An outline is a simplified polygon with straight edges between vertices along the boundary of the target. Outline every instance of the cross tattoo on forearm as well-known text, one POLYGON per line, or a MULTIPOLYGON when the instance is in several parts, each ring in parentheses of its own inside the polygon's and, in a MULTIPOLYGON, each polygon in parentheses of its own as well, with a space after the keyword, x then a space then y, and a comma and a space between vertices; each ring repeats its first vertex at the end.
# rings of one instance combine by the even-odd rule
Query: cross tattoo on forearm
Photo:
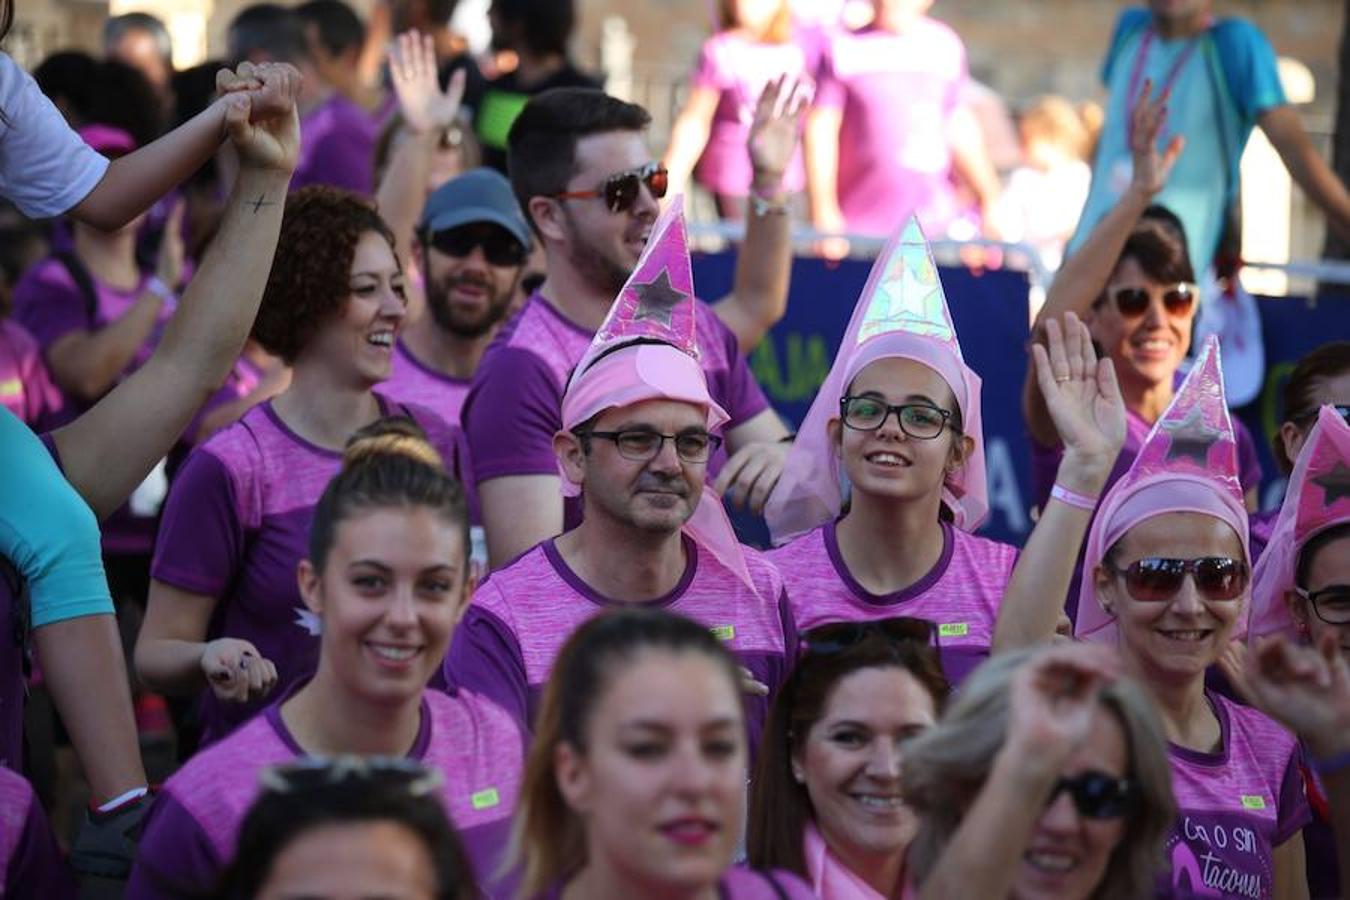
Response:
POLYGON ((264 195, 260 194, 256 200, 252 201, 245 201, 246 205, 250 205, 253 207, 252 212, 256 215, 262 207, 267 206, 275 205, 275 201, 267 201, 264 195))

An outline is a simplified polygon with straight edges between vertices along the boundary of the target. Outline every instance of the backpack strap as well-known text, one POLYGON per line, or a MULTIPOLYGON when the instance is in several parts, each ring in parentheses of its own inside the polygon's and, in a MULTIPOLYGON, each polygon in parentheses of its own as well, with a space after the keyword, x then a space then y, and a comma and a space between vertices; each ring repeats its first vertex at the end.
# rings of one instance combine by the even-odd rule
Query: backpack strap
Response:
POLYGON ((84 308, 86 319, 90 327, 94 326, 96 319, 98 307, 98 299, 97 290, 92 277, 87 268, 72 251, 58 250, 53 253, 53 258, 59 262, 67 271, 78 289, 84 302, 84 308))

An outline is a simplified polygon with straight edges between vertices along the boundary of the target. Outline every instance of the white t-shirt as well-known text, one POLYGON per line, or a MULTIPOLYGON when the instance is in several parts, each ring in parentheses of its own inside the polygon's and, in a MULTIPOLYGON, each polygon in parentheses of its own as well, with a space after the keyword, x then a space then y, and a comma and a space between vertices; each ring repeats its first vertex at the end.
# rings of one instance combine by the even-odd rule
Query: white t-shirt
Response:
POLYGON ((56 107, 43 95, 32 77, 18 66, 7 53, 0 52, 0 110, 4 118, 0 125, 0 195, 14 202, 26 216, 37 219, 61 215, 81 202, 101 180, 108 166, 108 160, 86 145, 68 125, 56 107))

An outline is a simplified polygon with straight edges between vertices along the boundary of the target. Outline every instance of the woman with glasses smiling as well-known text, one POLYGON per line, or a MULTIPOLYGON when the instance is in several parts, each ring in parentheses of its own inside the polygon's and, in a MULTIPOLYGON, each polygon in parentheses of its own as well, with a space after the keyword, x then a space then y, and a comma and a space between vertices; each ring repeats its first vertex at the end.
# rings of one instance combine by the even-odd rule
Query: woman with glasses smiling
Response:
POLYGON ((1059 473, 1063 491, 1038 524, 1020 561, 1017 548, 973 535, 988 512, 980 408, 980 379, 964 362, 936 269, 916 220, 912 219, 882 252, 859 301, 833 366, 795 440, 782 477, 765 510, 775 542, 792 541, 767 554, 782 572, 796 623, 803 631, 828 622, 880 619, 903 614, 936 622, 943 669, 957 684, 993 647, 998 610, 1006 594, 1029 590, 1037 596, 1067 591, 1073 563, 1063 548, 1081 543, 1090 509, 1121 442, 1124 413, 1109 369, 1098 365, 1080 326, 1069 335, 1076 366, 1055 379, 1052 406, 1071 443, 1059 473))

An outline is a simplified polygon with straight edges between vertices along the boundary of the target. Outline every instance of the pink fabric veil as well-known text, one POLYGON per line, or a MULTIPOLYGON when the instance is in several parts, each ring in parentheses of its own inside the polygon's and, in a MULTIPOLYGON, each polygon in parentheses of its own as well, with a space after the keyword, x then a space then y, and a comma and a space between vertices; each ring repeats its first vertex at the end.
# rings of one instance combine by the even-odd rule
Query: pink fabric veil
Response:
POLYGON ((1323 406, 1295 464, 1281 509, 1268 544, 1255 570, 1250 638, 1276 633, 1296 637, 1295 622, 1286 604, 1286 593, 1294 588, 1299 555, 1309 540, 1332 527, 1350 522, 1350 426, 1331 407, 1323 406))
MULTIPOLYGON (((1115 644, 1118 637, 1114 618, 1101 609, 1093 575, 1109 549, 1133 527, 1154 516, 1179 512, 1200 513, 1226 522, 1240 538, 1245 559, 1251 560, 1248 545, 1248 518, 1238 474, 1237 444, 1223 393, 1222 369, 1217 339, 1210 335, 1192 369, 1165 412, 1154 425, 1130 469, 1103 498, 1090 531, 1084 561, 1075 632, 1078 638, 1115 644)), ((1245 635, 1248 609, 1243 610, 1234 637, 1245 635)))
MULTIPOLYGON (((570 380, 562 402, 562 429, 570 430, 606 410, 653 400, 670 400, 692 404, 705 410, 707 430, 717 433, 730 417, 711 397, 698 357, 695 301, 680 197, 676 197, 654 226, 644 252, 570 380)), ((742 549, 719 498, 706 486, 699 503, 683 530, 755 591, 742 549)), ((564 496, 578 496, 582 486, 571 481, 559 461, 564 496)))
POLYGON ((842 503, 842 474, 837 454, 828 437, 828 422, 838 417, 839 403, 848 385, 867 364, 886 357, 911 359, 936 371, 950 386, 962 415, 964 433, 974 441, 974 451, 962 467, 946 478, 942 496, 960 528, 972 532, 987 518, 988 508, 979 378, 964 362, 933 257, 917 220, 913 215, 882 249, 860 296, 831 369, 798 432, 781 477, 766 506, 765 515, 775 544, 782 544, 839 516, 842 503))

